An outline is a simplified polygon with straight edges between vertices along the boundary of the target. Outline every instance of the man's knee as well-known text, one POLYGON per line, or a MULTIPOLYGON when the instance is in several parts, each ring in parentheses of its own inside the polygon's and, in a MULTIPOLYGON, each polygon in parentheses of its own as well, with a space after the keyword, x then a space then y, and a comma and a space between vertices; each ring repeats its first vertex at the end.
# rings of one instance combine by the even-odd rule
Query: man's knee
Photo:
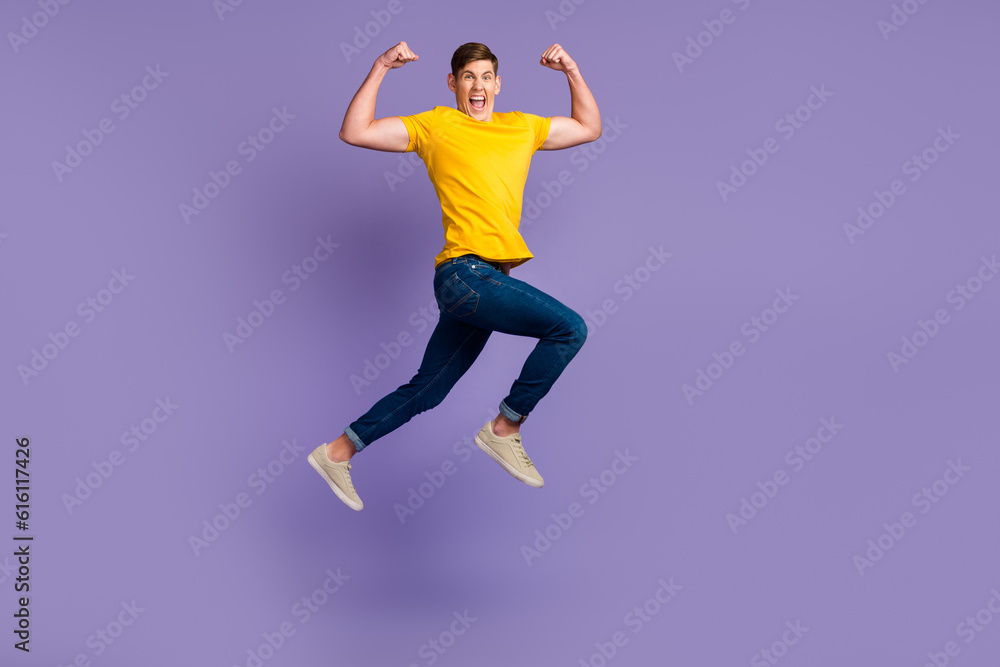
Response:
POLYGON ((586 322, 581 316, 576 313, 571 311, 565 320, 564 332, 561 337, 562 344, 557 346, 558 354, 563 365, 568 364, 576 355, 582 347, 587 337, 587 327, 586 322))
POLYGON ((571 311, 571 315, 567 318, 570 326, 571 333, 570 344, 578 351, 587 339, 588 331, 586 322, 583 317, 574 311, 571 311))

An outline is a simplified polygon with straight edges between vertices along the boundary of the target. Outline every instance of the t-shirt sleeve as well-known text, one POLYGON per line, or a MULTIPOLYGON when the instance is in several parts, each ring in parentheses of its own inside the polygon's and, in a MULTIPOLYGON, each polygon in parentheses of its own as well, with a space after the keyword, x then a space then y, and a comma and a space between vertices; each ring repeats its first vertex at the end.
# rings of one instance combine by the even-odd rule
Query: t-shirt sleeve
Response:
POLYGON ((549 131, 551 121, 551 117, 543 117, 533 114, 525 113, 523 114, 534 134, 534 143, 533 150, 540 150, 546 139, 549 131))
POLYGON ((404 152, 416 152, 421 155, 422 149, 426 145, 431 134, 431 127, 434 111, 433 109, 418 114, 405 116, 400 116, 407 129, 409 137, 409 142, 404 152))

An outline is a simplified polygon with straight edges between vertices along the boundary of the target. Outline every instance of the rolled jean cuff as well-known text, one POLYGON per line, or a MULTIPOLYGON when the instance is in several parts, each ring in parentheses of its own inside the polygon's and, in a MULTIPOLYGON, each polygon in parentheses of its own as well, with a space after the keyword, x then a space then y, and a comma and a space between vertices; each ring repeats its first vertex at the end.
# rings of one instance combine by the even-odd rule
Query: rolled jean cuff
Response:
POLYGON ((352 429, 348 426, 346 427, 344 432, 352 442, 357 452, 361 452, 366 446, 352 429))
POLYGON ((527 415, 528 414, 522 415, 509 408, 503 400, 499 406, 499 410, 502 415, 511 421, 520 424, 526 419, 527 415))

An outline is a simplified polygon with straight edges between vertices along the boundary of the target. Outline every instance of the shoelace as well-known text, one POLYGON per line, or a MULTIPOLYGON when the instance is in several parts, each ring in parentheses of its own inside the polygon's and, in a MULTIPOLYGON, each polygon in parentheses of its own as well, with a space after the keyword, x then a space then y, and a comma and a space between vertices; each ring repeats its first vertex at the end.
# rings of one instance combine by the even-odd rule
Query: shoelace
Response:
POLYGON ((526 467, 533 467, 533 464, 521 445, 520 434, 515 434, 513 437, 513 449, 515 454, 526 467))
POLYGON ((352 482, 349 472, 351 468, 351 464, 347 463, 346 468, 347 472, 345 475, 345 480, 349 489, 351 493, 356 493, 354 488, 352 482))

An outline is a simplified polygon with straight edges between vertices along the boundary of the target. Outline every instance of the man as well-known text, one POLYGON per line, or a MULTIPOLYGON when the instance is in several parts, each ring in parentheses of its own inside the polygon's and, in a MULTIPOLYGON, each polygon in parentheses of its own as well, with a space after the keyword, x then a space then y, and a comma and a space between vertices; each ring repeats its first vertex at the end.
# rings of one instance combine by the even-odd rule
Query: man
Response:
POLYGON ((442 206, 445 246, 435 259, 434 292, 441 313, 415 377, 381 399, 334 441, 318 446, 307 459, 343 502, 356 511, 364 506, 351 481, 349 460, 368 445, 410 420, 414 415, 437 406, 478 357, 492 331, 539 338, 507 396, 500 403, 498 416, 486 423, 475 438, 477 445, 517 479, 538 489, 544 482, 520 443, 520 425, 580 349, 588 332, 581 316, 547 294, 509 275, 511 270, 533 257, 518 231, 523 193, 531 156, 537 150, 560 150, 595 140, 602 134, 599 109, 575 62, 558 43, 551 46, 541 55, 540 64, 565 74, 570 88, 572 117, 544 117, 518 112, 494 112, 494 102, 501 89, 497 58, 484 44, 469 42, 455 50, 446 83, 456 96, 456 108, 440 106, 416 115, 374 118, 378 87, 386 73, 419 58, 403 41, 379 56, 347 110, 339 137, 348 144, 381 151, 416 152, 424 161, 442 206))

